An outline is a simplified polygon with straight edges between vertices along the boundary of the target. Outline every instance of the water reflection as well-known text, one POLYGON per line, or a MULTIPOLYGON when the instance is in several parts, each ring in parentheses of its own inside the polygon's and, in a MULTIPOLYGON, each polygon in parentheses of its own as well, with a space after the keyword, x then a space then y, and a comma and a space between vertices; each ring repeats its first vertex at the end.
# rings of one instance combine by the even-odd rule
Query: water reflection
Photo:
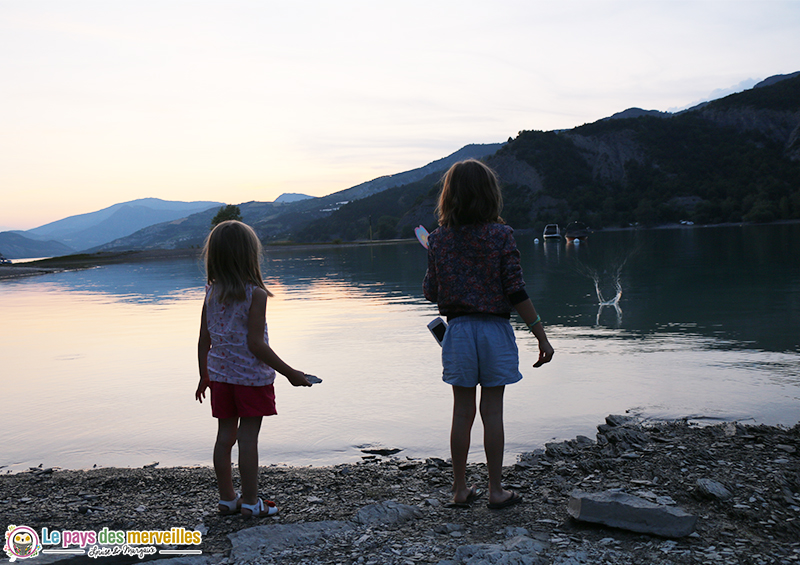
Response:
POLYGON ((588 244, 570 249, 560 244, 568 252, 558 253, 559 244, 537 245, 532 243, 534 234, 518 236, 529 293, 548 324, 593 326, 602 323, 643 334, 670 331, 677 325, 693 324, 692 331, 699 335, 729 340, 735 347, 752 347, 777 351, 800 351, 800 335, 795 329, 800 326, 800 265, 791 246, 800 244, 800 224, 782 225, 592 233, 588 244), (599 275, 601 296, 617 295, 616 282, 623 291, 618 304, 626 316, 618 321, 602 312, 598 323, 598 295, 593 276, 586 276, 580 264, 590 266, 599 275), (616 268, 625 263, 615 281, 616 268), (608 278, 607 288, 602 285, 604 273, 608 278))
MULTIPOLYGON (((514 318, 524 379, 508 392, 506 412, 508 450, 529 450, 551 439, 589 435, 606 414, 634 410, 650 417, 697 416, 793 424, 800 412, 799 338, 800 316, 800 265, 790 257, 800 238, 797 225, 593 234, 589 243, 570 248, 561 243, 534 244, 532 234, 517 233, 528 291, 542 315, 558 354, 553 366, 531 370, 539 351, 524 324, 514 318)), ((18 468, 41 464, 72 466, 207 463, 215 426, 207 406, 194 403, 196 342, 204 282, 198 259, 103 267, 0 283, 0 353, 4 391, 0 416, 0 443, 5 447, 0 464, 18 468)), ((381 444, 404 449, 401 455, 447 457, 450 393, 440 380, 440 350, 425 327, 437 311, 420 293, 427 255, 416 242, 396 245, 267 250, 263 268, 274 297, 268 304, 271 343, 285 360, 325 379, 322 385, 300 391, 278 381, 278 417, 265 421, 263 461, 324 464, 359 458, 358 445, 381 444)), ((480 461, 482 446, 476 443, 474 456, 480 461)))
POLYGON ((169 261, 164 260, 141 263, 109 265, 90 269, 63 272, 36 278, 13 279, 0 282, 0 288, 8 292, 14 289, 25 289, 36 288, 42 292, 65 291, 76 295, 85 294, 105 296, 114 301, 148 304, 167 303, 184 299, 187 291, 191 291, 202 285, 202 265, 198 260, 188 259, 177 259, 169 261))

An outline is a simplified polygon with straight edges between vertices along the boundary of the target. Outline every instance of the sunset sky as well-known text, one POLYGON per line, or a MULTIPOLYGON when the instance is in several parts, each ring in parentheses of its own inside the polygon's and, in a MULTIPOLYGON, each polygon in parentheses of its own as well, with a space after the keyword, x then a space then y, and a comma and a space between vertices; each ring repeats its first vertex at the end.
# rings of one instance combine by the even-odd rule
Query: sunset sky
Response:
POLYGON ((679 1, 673 0, 423 1, 117 0, 0 0, 0 230, 32 228, 61 218, 148 196, 167 200, 270 201, 286 191, 321 196, 382 176, 415 168, 452 153, 466 144, 504 141, 525 129, 563 129, 594 121, 630 107, 670 111, 749 86, 766 77, 800 71, 800 1, 757 0, 679 1))

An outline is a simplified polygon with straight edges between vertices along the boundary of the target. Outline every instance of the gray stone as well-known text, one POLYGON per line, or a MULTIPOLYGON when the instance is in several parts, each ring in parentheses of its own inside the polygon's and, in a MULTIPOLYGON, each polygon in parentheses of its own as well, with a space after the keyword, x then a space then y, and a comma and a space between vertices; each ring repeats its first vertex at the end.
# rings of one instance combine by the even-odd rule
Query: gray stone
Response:
POLYGON ((546 451, 546 456, 554 458, 562 458, 562 457, 574 455, 575 451, 574 450, 567 441, 556 443, 545 443, 546 451))
POLYGON ((616 491, 608 491, 597 493, 589 493, 576 491, 571 494, 568 506, 568 512, 574 519, 642 533, 647 533, 671 538, 686 536, 692 532, 698 517, 689 514, 678 508, 663 506, 632 495, 616 491))
POLYGON ((261 556, 293 547, 313 545, 318 543, 322 538, 354 529, 352 523, 340 521, 321 521, 305 523, 265 525, 241 530, 228 535, 232 543, 230 558, 231 563, 250 562, 258 560, 261 556))
MULTIPOLYGON (((636 445, 641 446, 646 445, 649 441, 647 434, 635 428, 623 427, 610 427, 600 425, 598 428, 599 433, 603 436, 611 443, 615 444, 636 445)), ((600 436, 598 436, 598 441, 600 440, 600 436)))
POLYGON ((530 533, 526 528, 522 527, 508 526, 504 529, 504 533, 507 538, 513 538, 519 536, 526 536, 530 533))
POLYGON ((705 497, 724 501, 732 498, 733 494, 724 486, 720 483, 710 479, 702 478, 697 480, 698 493, 705 497))
POLYGON ((433 527, 433 531, 436 533, 443 534, 447 535, 455 531, 459 531, 463 530, 463 526, 459 524, 446 523, 444 524, 439 524, 433 527))
POLYGON ((461 545, 456 551, 453 560, 448 563, 472 565, 540 565, 546 562, 535 553, 521 553, 518 551, 508 551, 504 546, 493 544, 461 545))
POLYGON ((606 423, 610 426, 615 427, 624 425, 629 423, 633 423, 637 420, 634 417, 622 415, 610 415, 605 418, 606 423))
POLYGON ((459 546, 452 560, 439 562, 439 565, 452 564, 475 565, 542 565, 547 562, 540 555, 549 547, 549 543, 538 541, 522 535, 518 535, 501 544, 476 544, 459 546))
POLYGON ((379 503, 371 504, 363 507, 357 512, 354 518, 355 523, 368 526, 381 525, 389 525, 402 523, 422 515, 421 510, 417 507, 398 503, 394 501, 387 501, 379 503))
POLYGON ((549 543, 536 540, 524 535, 518 535, 508 540, 503 544, 506 551, 515 551, 524 554, 541 554, 549 547, 549 543))

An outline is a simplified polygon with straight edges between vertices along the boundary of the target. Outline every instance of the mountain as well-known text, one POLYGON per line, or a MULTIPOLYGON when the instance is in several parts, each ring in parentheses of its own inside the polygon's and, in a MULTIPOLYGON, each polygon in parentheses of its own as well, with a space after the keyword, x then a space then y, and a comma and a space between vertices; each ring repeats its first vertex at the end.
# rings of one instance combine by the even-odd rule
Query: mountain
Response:
POLYGON ((636 118, 644 116, 666 117, 670 117, 672 114, 655 110, 645 110, 638 108, 629 108, 629 109, 616 113, 604 120, 619 119, 636 118))
POLYGON ((314 198, 313 196, 295 193, 284 193, 274 200, 275 203, 283 203, 294 202, 314 198))
MULTIPOLYGON (((218 211, 217 207, 208 210, 167 222, 149 226, 123 238, 118 239, 89 250, 93 252, 100 251, 116 251, 136 249, 167 249, 201 247, 209 231, 212 220, 218 211)), ((238 204, 244 222, 250 225, 262 218, 275 208, 280 208, 288 204, 262 203, 253 202, 238 204)))
POLYGON ((756 84, 753 88, 760 88, 766 86, 770 86, 779 82, 787 79, 796 77, 800 75, 800 71, 798 71, 793 73, 785 75, 775 75, 764 80, 756 84))
MULTIPOLYGON (((273 202, 247 202, 238 205, 244 221, 253 227, 264 241, 282 241, 296 239, 306 226, 314 221, 328 217, 343 206, 394 188, 412 184, 430 175, 439 176, 457 161, 469 158, 483 158, 496 152, 503 144, 473 144, 465 146, 454 153, 419 168, 389 176, 384 176, 326 196, 293 201, 282 201, 280 197, 273 202)), ((198 213, 181 219, 150 226, 128 236, 107 243, 91 250, 100 251, 156 248, 165 249, 202 246, 216 210, 198 213)))
POLYGON ((98 211, 69 217, 23 232, 15 232, 31 239, 42 240, 55 240, 75 250, 80 251, 96 247, 108 242, 131 234, 141 229, 154 224, 171 221, 213 208, 218 208, 224 204, 217 202, 185 202, 167 201, 154 198, 146 198, 114 205, 98 211))
POLYGON ((382 177, 366 182, 346 190, 335 193, 325 198, 336 200, 358 200, 394 187, 406 185, 420 180, 432 174, 446 171, 451 165, 459 161, 472 158, 479 159, 492 154, 502 147, 503 143, 493 144, 471 144, 464 147, 452 154, 421 167, 410 171, 382 177))
MULTIPOLYGON (((566 224, 577 219, 595 228, 636 225, 645 226, 691 220, 696 223, 761 222, 800 218, 800 73, 766 79, 751 89, 674 114, 633 109, 570 130, 550 131, 522 131, 494 154, 484 159, 497 173, 503 185, 504 203, 503 218, 513 227, 540 230, 548 223, 566 224)), ((419 224, 435 228, 434 207, 439 188, 436 174, 420 181, 342 206, 328 217, 316 219, 294 236, 299 241, 367 239, 371 231, 376 238, 412 237, 413 227, 419 224)))
POLYGON ((74 250, 61 243, 54 241, 43 241, 30 239, 16 232, 8 231, 6 232, 0 232, 0 254, 9 259, 16 259, 34 257, 48 257, 61 256, 73 253, 74 250))
MULTIPOLYGON (((238 204, 244 221, 254 227, 264 242, 357 240, 412 237, 415 225, 435 227, 434 208, 442 173, 454 162, 468 158, 482 159, 497 172, 503 186, 505 220, 514 227, 541 230, 546 223, 566 224, 577 219, 595 228, 636 225, 645 226, 691 220, 696 223, 759 222, 800 219, 800 72, 769 78, 747 90, 676 113, 631 108, 604 119, 564 131, 523 131, 505 144, 469 145, 453 154, 412 171, 381 177, 323 197, 299 199, 284 194, 273 202, 250 202, 238 204)), ((90 251, 202 246, 219 203, 199 203, 212 205, 209 209, 163 221, 90 249, 90 251)))
MULTIPOLYGON (((327 196, 290 203, 246 203, 239 206, 245 221, 254 227, 264 241, 339 241, 412 237, 415 225, 435 226, 434 209, 441 175, 453 162, 469 157, 482 159, 497 172, 503 186, 504 202, 503 218, 512 226, 540 231, 548 222, 564 225, 579 220, 594 228, 636 225, 646 226, 690 220, 696 223, 759 222, 800 218, 800 73, 767 78, 753 88, 673 114, 632 108, 596 122, 567 130, 551 131, 523 131, 503 145, 471 146, 420 169, 373 180, 327 196)), ((108 244, 104 248, 171 247, 200 245, 208 230, 211 215, 198 215, 179 222, 158 225, 108 244)))

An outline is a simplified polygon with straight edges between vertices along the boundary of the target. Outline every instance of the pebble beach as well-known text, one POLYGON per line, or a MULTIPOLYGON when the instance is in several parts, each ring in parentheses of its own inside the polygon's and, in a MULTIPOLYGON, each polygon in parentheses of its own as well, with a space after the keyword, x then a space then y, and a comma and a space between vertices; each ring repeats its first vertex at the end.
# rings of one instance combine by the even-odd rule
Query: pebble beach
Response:
MULTIPOLYGON (((218 516, 214 471, 208 467, 180 468, 102 468, 86 470, 64 470, 44 465, 27 471, 0 476, 0 524, 24 524, 38 530, 167 530, 178 527, 202 533, 201 555, 173 557, 171 563, 393 564, 438 563, 443 565, 467 563, 648 564, 707 563, 790 564, 800 562, 800 424, 790 428, 726 424, 703 426, 677 422, 644 425, 629 417, 609 416, 594 438, 580 437, 519 456, 504 472, 505 484, 525 498, 522 503, 499 511, 487 508, 485 495, 467 508, 449 508, 451 479, 449 462, 439 459, 408 459, 401 452, 390 456, 366 455, 360 463, 323 467, 268 466, 260 469, 261 494, 279 504, 278 516, 247 520, 238 515, 218 516), (609 492, 621 492, 691 514, 698 519, 690 535, 672 538, 575 520, 568 511, 569 499, 577 492, 609 492), (701 481, 717 483, 727 495, 701 490, 701 481)), ((39 556, 68 563, 138 563, 139 557, 91 557, 39 556)), ((478 487, 487 484, 484 465, 471 464, 469 477, 478 487)))

